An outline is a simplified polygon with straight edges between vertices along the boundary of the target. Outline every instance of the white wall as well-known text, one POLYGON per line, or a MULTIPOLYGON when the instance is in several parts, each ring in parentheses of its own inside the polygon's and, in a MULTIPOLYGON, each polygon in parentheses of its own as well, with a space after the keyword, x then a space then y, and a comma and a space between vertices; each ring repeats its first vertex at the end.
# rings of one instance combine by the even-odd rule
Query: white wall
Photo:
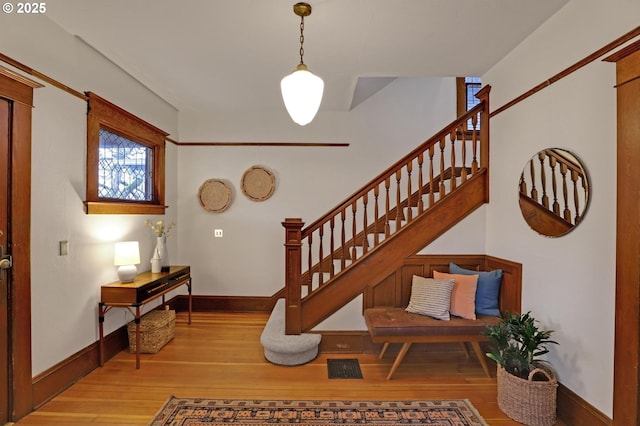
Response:
MULTIPOLYGON (((270 296, 284 286, 284 230, 281 223, 286 217, 300 217, 308 225, 455 118, 455 78, 407 78, 395 80, 378 93, 349 112, 342 113, 321 111, 312 123, 301 128, 291 121, 284 110, 264 112, 254 116, 244 114, 232 115, 180 113, 180 141, 269 142, 316 142, 349 143, 349 147, 179 147, 179 165, 180 259, 192 265, 195 293, 201 295, 241 295, 270 296), (251 201, 242 194, 240 184, 242 173, 253 165, 263 165, 273 171, 277 179, 275 192, 270 199, 260 202, 251 201), (200 207, 197 197, 199 186, 209 178, 226 179, 233 188, 233 201, 229 209, 221 213, 209 213, 200 207), (214 228, 224 229, 224 238, 213 238, 214 228)), ((363 327, 361 312, 355 303, 351 314, 341 313, 335 321, 327 321, 320 328, 351 329, 363 327)), ((480 238, 484 237, 484 219, 478 223, 480 238)), ((485 246, 482 238, 478 246, 485 246)))
MULTIPOLYGON (((35 90, 33 118, 32 153, 32 222, 31 265, 33 375, 37 375, 76 352, 96 342, 98 338, 97 309, 101 285, 118 279, 113 264, 113 242, 121 240, 139 240, 142 260, 139 270, 148 269, 155 238, 153 232, 143 223, 149 216, 131 215, 85 215, 82 204, 85 195, 86 131, 86 102, 57 88, 48 86, 35 90), (58 256, 58 241, 70 241, 69 256, 58 256)), ((177 112, 93 51, 42 16, 20 16, 0 14, 0 51, 5 54, 81 92, 92 91, 172 134, 177 134, 177 112)), ((174 145, 167 146, 166 200, 170 207, 167 217, 177 217, 176 200, 177 153, 174 145)), ((124 310, 116 309, 106 315, 105 332, 109 333, 132 319, 124 310)), ((170 241, 169 250, 177 251, 177 240, 170 241)))
MULTIPOLYGON (((487 253, 523 263, 523 311, 530 311, 547 327, 555 330, 554 336, 561 344, 552 348, 548 357, 563 384, 611 418, 612 412, 615 270, 615 234, 616 170, 616 116, 615 65, 598 60, 498 115, 491 122, 491 202, 487 208, 487 253), (529 229, 518 208, 518 183, 520 172, 529 158, 539 150, 548 147, 560 147, 572 152, 585 164, 590 179, 591 203, 582 223, 567 236, 554 239, 541 236, 529 229)), ((492 84, 491 101, 494 110, 637 26, 640 13, 640 2, 628 0, 574 0, 569 3, 483 77, 483 83, 492 84)))

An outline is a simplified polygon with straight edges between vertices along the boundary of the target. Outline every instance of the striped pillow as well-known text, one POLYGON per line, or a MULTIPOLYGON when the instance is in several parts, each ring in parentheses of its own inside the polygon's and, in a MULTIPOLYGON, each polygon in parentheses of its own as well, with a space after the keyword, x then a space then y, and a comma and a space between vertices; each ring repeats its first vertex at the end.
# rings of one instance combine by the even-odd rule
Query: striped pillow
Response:
POLYGON ((423 277, 414 275, 412 279, 412 289, 409 304, 405 311, 425 315, 442 320, 450 320, 450 306, 451 294, 454 284, 454 279, 436 279, 423 277))

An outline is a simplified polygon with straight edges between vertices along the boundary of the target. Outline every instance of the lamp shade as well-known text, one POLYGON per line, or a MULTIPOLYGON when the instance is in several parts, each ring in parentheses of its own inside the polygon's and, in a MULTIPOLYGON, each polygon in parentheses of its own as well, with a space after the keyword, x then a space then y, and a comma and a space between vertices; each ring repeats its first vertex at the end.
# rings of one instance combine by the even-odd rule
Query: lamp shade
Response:
POLYGON ((125 265, 132 265, 139 264, 140 262, 139 245, 138 241, 129 241, 125 242, 119 242, 115 244, 114 253, 114 265, 118 266, 125 265))
POLYGON ((118 277, 121 282, 132 282, 137 274, 137 269, 135 265, 140 263, 139 245, 137 241, 129 241, 125 242, 119 242, 114 245, 114 265, 119 266, 118 271, 118 277))
POLYGON ((295 71, 285 77, 281 81, 281 90, 284 103, 287 110, 293 121, 299 125, 303 126, 311 122, 314 118, 320 106, 322 99, 324 87, 324 83, 322 79, 310 72, 305 64, 299 64, 295 71))

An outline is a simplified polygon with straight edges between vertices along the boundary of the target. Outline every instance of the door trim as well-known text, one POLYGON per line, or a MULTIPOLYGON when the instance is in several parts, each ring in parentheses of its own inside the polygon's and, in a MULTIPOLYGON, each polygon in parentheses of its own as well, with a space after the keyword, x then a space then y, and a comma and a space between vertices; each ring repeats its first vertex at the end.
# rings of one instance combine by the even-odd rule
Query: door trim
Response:
POLYGON ((9 319, 9 341, 8 356, 10 377, 9 382, 9 405, 11 420, 17 420, 32 411, 31 322, 30 269, 30 231, 31 209, 31 125, 33 98, 33 90, 43 85, 14 73, 3 67, 0 71, 0 96, 12 101, 10 144, 12 170, 10 188, 10 229, 8 233, 11 237, 10 248, 14 260, 9 281, 10 289, 9 319))

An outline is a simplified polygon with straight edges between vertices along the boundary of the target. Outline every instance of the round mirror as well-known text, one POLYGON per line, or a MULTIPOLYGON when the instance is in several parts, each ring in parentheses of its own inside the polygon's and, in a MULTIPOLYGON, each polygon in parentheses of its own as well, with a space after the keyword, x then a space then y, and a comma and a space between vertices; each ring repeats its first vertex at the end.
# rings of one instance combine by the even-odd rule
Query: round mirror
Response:
POLYGON ((581 221, 586 211, 589 201, 589 185, 586 171, 582 164, 577 157, 568 151, 556 148, 549 148, 536 153, 525 165, 520 176, 519 189, 519 203, 521 212, 525 220, 532 229, 543 235, 551 237, 558 237, 566 234, 575 228, 581 221))

